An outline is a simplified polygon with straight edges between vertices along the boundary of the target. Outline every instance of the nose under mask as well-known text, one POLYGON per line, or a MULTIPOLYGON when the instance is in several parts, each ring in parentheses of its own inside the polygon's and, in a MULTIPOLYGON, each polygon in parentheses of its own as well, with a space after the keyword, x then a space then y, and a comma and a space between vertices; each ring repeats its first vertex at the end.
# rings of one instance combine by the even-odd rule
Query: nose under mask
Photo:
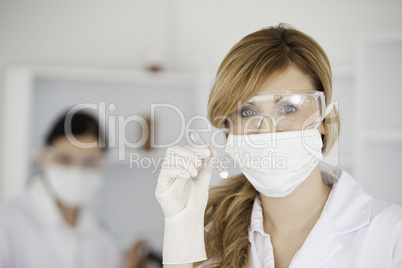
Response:
POLYGON ((323 145, 320 132, 316 129, 309 129, 302 131, 293 131, 247 135, 237 135, 229 134, 225 152, 232 158, 252 185, 261 193, 267 196, 274 197, 284 197, 290 195, 302 182, 306 180, 322 158, 322 154, 321 150, 323 145))

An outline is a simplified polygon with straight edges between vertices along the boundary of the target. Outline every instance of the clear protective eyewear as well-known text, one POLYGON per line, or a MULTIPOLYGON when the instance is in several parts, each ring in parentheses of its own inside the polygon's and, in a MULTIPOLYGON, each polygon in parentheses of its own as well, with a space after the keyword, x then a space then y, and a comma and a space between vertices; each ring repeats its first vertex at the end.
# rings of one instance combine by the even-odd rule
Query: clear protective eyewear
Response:
POLYGON ((290 131, 308 129, 314 128, 322 122, 325 116, 325 94, 321 91, 285 91, 281 92, 258 93, 234 112, 225 118, 223 130, 236 135, 253 134, 263 132, 290 131))
POLYGON ((70 167, 81 167, 86 169, 90 169, 101 170, 104 166, 105 159, 102 154, 91 153, 93 154, 78 155, 71 152, 67 152, 49 147, 46 151, 46 159, 51 162, 57 164, 70 167))

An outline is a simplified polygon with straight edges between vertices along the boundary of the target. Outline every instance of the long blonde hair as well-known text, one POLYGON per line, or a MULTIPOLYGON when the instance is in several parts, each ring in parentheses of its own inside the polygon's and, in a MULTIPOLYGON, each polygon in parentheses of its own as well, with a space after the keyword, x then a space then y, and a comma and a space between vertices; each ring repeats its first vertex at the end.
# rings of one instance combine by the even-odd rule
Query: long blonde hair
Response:
MULTIPOLYGON (((208 118, 215 127, 219 127, 223 124, 226 117, 237 109, 239 104, 243 104, 258 92, 267 80, 293 64, 309 77, 313 86, 316 90, 324 92, 327 104, 331 103, 332 93, 332 75, 329 61, 323 49, 310 37, 303 33, 284 24, 279 24, 278 26, 266 28, 248 35, 235 45, 225 57, 218 70, 208 103, 208 118)), ((208 258, 212 258, 218 261, 210 266, 217 267, 242 267, 246 266, 249 246, 248 229, 251 218, 251 212, 255 197, 258 193, 245 177, 241 174, 229 179, 223 184, 211 189, 205 216, 205 225, 209 227, 205 238, 208 258)), ((324 122, 326 133, 323 139, 323 153, 329 152, 339 135, 339 116, 337 110, 333 109, 324 122)))

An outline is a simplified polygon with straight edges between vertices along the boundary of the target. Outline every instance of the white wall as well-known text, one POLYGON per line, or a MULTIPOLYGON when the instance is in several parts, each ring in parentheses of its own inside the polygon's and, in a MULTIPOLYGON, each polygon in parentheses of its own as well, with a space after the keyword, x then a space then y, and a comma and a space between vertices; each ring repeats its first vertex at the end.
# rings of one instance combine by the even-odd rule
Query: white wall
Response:
POLYGON ((12 63, 45 63, 110 67, 142 67, 149 51, 158 49, 166 60, 167 68, 177 70, 215 70, 229 48, 243 36, 262 27, 283 22, 287 22, 313 36, 324 48, 334 64, 353 64, 356 37, 364 33, 402 30, 402 2, 394 0, 346 1, 294 0, 272 1, 252 0, 248 1, 230 0, 214 0, 192 1, 187 0, 109 1, 102 0, 98 1, 83 0, 79 1, 27 0, 0 0, 0 65, 1 69, 12 63))
POLYGON ((402 2, 389 0, 372 0, 368 1, 360 0, 321 1, 317 0, 292 0, 270 1, 253 0, 249 1, 188 1, 184 0, 179 2, 178 13, 178 43, 180 51, 178 65, 179 69, 216 69, 223 57, 234 43, 247 34, 264 27, 282 22, 288 23, 312 36, 325 49, 333 65, 346 65, 353 64, 354 60, 356 38, 364 33, 402 30, 402 19, 400 15, 402 8, 402 2))

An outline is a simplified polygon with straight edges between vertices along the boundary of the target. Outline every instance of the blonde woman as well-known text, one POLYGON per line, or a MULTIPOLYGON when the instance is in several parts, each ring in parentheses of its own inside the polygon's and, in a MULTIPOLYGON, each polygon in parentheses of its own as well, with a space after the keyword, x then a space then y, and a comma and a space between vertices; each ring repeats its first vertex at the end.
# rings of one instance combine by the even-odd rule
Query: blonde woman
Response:
POLYGON ((209 190, 214 153, 207 148, 191 147, 172 147, 167 150, 168 159, 161 170, 156 191, 156 196, 165 214, 164 263, 166 267, 301 267, 329 267, 333 268, 346 267, 402 267, 402 207, 376 200, 366 193, 349 174, 342 170, 327 172, 320 171, 320 162, 322 155, 330 151, 339 135, 339 117, 336 108, 331 106, 332 84, 331 68, 325 52, 311 37, 286 25, 280 25, 258 31, 247 36, 234 46, 223 61, 218 71, 208 104, 208 116, 214 127, 226 129, 228 136, 226 151, 240 166, 242 173, 209 190), (267 157, 275 158, 268 167, 266 161, 267 157))

